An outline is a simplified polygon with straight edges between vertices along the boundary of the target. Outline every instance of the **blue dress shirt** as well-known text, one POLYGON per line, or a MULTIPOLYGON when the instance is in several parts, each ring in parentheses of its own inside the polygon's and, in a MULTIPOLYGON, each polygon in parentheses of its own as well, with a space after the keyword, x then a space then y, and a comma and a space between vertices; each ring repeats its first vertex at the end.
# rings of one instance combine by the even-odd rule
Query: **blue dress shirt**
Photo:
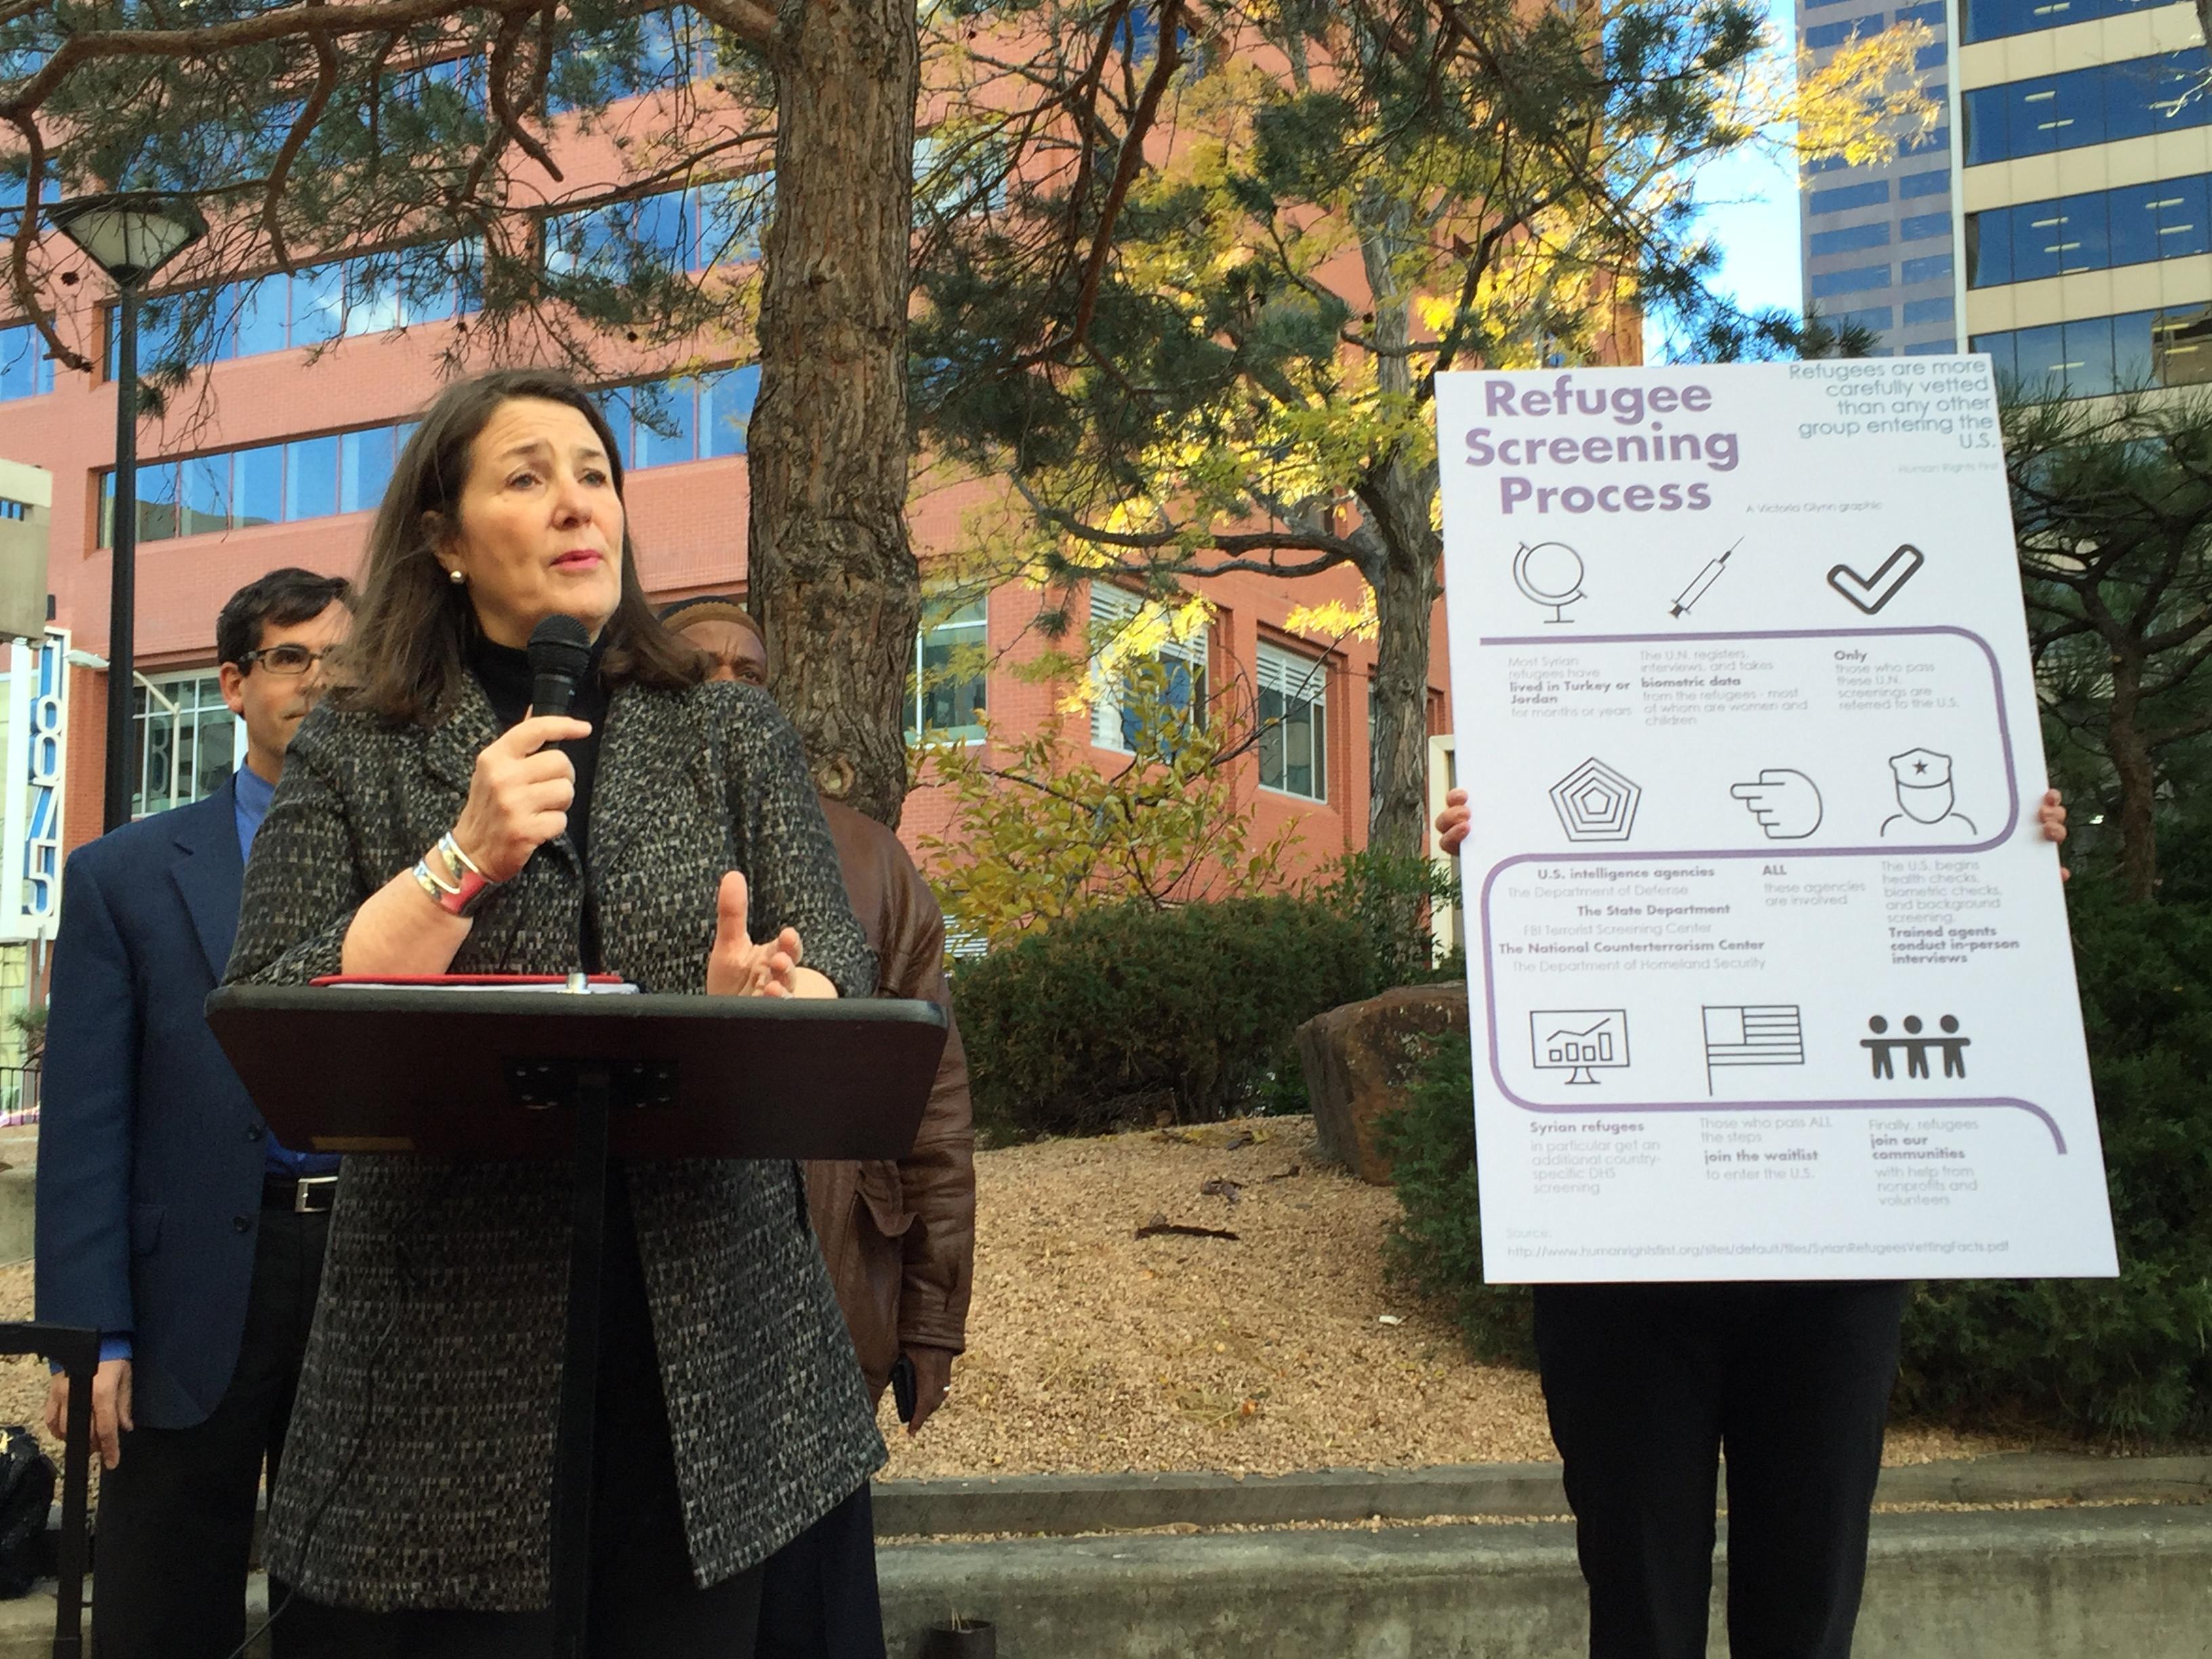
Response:
MULTIPOLYGON (((274 785, 247 767, 241 767, 236 774, 235 814, 242 860, 250 857, 252 842, 273 799, 274 785)), ((337 1155, 295 1152, 281 1146, 272 1133, 265 1139, 267 1174, 294 1177, 336 1174, 341 1162, 337 1155)))

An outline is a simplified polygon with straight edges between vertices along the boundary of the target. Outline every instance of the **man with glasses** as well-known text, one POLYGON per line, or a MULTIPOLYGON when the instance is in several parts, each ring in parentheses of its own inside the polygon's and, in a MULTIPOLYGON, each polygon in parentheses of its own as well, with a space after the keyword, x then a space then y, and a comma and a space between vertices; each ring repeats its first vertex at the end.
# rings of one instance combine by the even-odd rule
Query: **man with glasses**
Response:
MULTIPOLYGON (((345 580, 288 567, 233 594, 216 623, 222 696, 246 729, 246 764, 207 799, 119 828, 68 859, 51 988, 37 1191, 37 1317, 101 1332, 92 1435, 106 1470, 100 1495, 93 1620, 102 1659, 222 1659, 245 1641, 245 1592, 256 1501, 264 1468, 273 1485, 321 1273, 337 1159, 282 1147, 270 1134, 207 1028, 202 1006, 224 972, 237 921, 246 857, 275 790, 290 738, 320 691, 324 663, 351 619, 345 580)), ((66 1380, 56 1377, 46 1409, 49 1432, 61 1433, 66 1380)))

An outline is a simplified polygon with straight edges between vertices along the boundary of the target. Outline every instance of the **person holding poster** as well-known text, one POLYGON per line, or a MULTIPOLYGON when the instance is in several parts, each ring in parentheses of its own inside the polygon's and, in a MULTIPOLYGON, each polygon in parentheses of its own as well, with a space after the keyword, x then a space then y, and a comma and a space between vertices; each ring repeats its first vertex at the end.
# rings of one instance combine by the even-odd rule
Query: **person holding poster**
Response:
MULTIPOLYGON (((1716 1528, 1713 1494, 1724 1448, 1731 1527, 1728 1619, 1732 1652, 1768 1659, 1843 1659, 1850 1650, 1908 1285, 1893 1280, 1861 1282, 1535 1285, 1534 1314, 1540 1373, 1577 1531, 1578 1553, 1589 1595, 1592 1659, 1704 1659, 1716 1528)), ((1455 858, 1469 830, 1468 791, 1454 788, 1436 823, 1441 850, 1455 858)), ((2064 842, 2067 815, 2057 791, 2047 792, 2037 811, 2045 836, 2064 842)))
POLYGON ((1485 1276, 1534 1286, 1539 1364, 1577 1522, 1595 1659, 1686 1659, 1705 1654, 1718 1459, 1728 1453, 1731 1650, 1759 1659, 1842 1659, 1850 1650, 1907 1279, 2110 1275, 2118 1270, 2056 856, 2064 812, 2046 786, 1991 375, 1986 358, 1921 358, 1439 375, 1437 400, 1456 730, 1481 737, 1474 813, 1455 800, 1438 826, 1465 865, 1485 1276))

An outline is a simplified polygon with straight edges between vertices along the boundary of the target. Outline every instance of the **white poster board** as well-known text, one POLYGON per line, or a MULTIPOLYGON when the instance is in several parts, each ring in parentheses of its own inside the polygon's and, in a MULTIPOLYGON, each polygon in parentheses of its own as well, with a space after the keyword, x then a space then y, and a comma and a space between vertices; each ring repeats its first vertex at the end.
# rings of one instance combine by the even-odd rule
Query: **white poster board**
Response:
POLYGON ((1484 1250, 1492 1282, 2112 1275, 2117 1266, 2057 857, 2033 817, 2046 783, 1988 359, 1909 359, 1445 375, 1437 395, 1459 775, 1474 809, 1463 854, 1484 1250))

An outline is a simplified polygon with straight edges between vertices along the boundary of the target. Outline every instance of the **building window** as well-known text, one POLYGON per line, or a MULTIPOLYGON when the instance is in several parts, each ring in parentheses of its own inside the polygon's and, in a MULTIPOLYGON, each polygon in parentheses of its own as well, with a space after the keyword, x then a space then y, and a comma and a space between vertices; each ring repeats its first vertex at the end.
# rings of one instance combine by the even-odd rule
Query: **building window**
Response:
POLYGON ((1948 170, 1936 170, 1902 176, 1898 181, 1898 194, 1900 199, 1912 199, 1948 193, 1948 170))
POLYGON ((906 725, 909 740, 942 739, 969 742, 982 738, 981 719, 986 708, 986 676, 982 659, 988 648, 988 596, 925 595, 908 694, 906 725))
POLYGON ((133 734, 137 743, 138 775, 131 808, 133 817, 142 817, 203 799, 221 787, 242 759, 243 726, 223 702, 217 675, 194 672, 146 678, 133 687, 133 734))
POLYGON ((1812 274, 1808 283, 1813 298, 1823 298, 1835 295, 1889 288, 1892 283, 1892 266, 1885 264, 1812 274))
POLYGON ((1836 230, 1814 233, 1809 239, 1809 254, 1814 258, 1889 246, 1891 237, 1891 225, 1883 222, 1850 227, 1836 230))
POLYGON ((747 365, 728 369, 615 388, 601 394, 602 405, 621 447, 623 466, 629 471, 717 457, 740 456, 746 453, 748 423, 758 394, 760 366, 747 365))
POLYGON ((2027 396, 2096 397, 2141 387, 2173 387, 2212 383, 2212 306, 2195 305, 2072 320, 2039 327, 1973 336, 1969 349, 1990 354, 1996 374, 2014 382, 2027 396))
POLYGON ((1160 698, 1184 720, 1202 724, 1207 694, 1207 629, 1200 629, 1191 638, 1176 638, 1170 629, 1139 651, 1128 651, 1121 637, 1133 629, 1163 623, 1162 610, 1119 588, 1095 580, 1090 589, 1092 698, 1092 742, 1098 748, 1133 755, 1146 735, 1132 691, 1141 681, 1157 687, 1160 698))
MULTIPOLYGON (((139 349, 141 365, 225 361, 451 319, 477 309, 480 284, 480 251, 474 243, 454 243, 396 250, 202 289, 156 295, 141 303, 139 349)), ((118 346, 118 310, 106 307, 106 376, 112 379, 118 346)))
POLYGON ((2197 94, 2202 77, 2202 50, 2195 49, 2127 60, 1966 91, 1962 106, 1966 129, 1965 164, 1971 166, 2075 149, 2125 138, 2197 128, 2212 122, 2212 102, 2197 94))
POLYGON ((1828 319, 1837 328, 1857 327, 1878 334, 1892 327, 1893 323, 1893 309, 1889 307, 1876 307, 1838 313, 1828 319))
POLYGON ((1890 184, 1886 179, 1837 186, 1811 191, 1808 198, 1808 211, 1816 216, 1887 204, 1890 199, 1890 184))
POLYGON ((1326 690, 1328 670, 1325 661, 1305 658, 1263 642, 1257 647, 1257 708, 1260 722, 1260 782, 1263 787, 1318 802, 1327 800, 1326 750, 1326 690))
POLYGON ((1911 241, 1948 235, 1951 228, 1951 219, 1948 211, 1905 217, 1899 222, 1899 240, 1911 241))
POLYGON ((2169 0, 1963 0, 1963 41, 1972 43, 2063 27, 2072 24, 2150 10, 2169 0))
POLYGON ((2203 255, 2212 248, 2212 174, 2200 174, 1987 210, 1967 216, 1968 284, 1972 289, 2043 279, 2064 274, 2203 255))
POLYGON ((52 392, 55 382, 55 366, 35 325, 27 324, 0 330, 0 401, 11 401, 52 392))
POLYGON ((1954 272, 1953 255, 1947 253, 1904 260, 1900 265, 1900 283, 1908 287, 1924 283, 1941 280, 1948 282, 1954 272))
POLYGON ((1954 301, 1952 296, 1943 296, 1907 303, 1902 308, 1902 325, 1909 328, 1936 323, 1949 325, 1954 320, 1954 301))
POLYGON ((769 178, 762 174, 663 192, 577 212, 550 216, 544 228, 545 267, 556 275, 587 274, 614 283, 628 282, 640 268, 690 272, 758 260, 769 197, 769 178))
MULTIPOLYGON (((416 428, 413 423, 401 423, 204 455, 179 461, 155 459, 141 465, 137 472, 137 539, 153 541, 374 509, 380 503, 400 450, 416 428)), ((113 477, 112 470, 101 473, 98 545, 112 545, 113 477)))

